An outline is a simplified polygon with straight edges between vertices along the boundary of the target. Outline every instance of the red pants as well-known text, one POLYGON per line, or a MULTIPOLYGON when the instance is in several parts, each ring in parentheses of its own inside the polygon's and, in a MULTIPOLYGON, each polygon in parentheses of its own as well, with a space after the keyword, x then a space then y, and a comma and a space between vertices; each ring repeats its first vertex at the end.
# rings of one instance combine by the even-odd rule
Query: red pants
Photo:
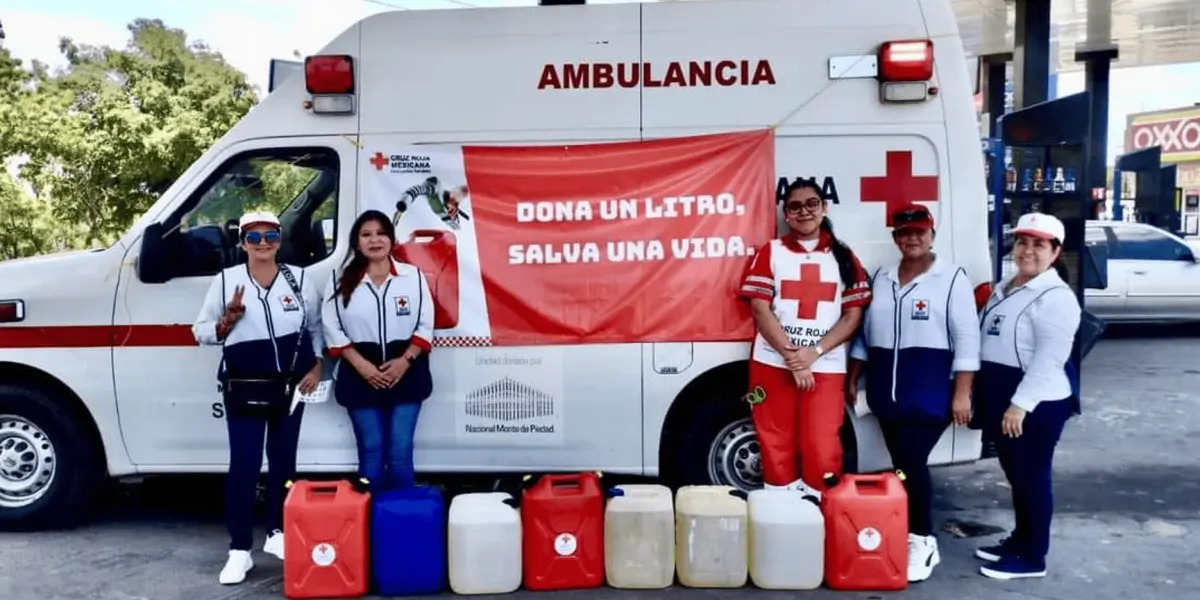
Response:
POLYGON ((826 473, 842 474, 843 452, 839 433, 844 421, 844 374, 814 373, 815 389, 807 391, 799 390, 791 371, 750 360, 750 389, 759 386, 766 392, 764 401, 752 406, 752 415, 762 454, 763 483, 779 486, 787 485, 799 479, 819 491, 825 491, 824 477, 826 473))

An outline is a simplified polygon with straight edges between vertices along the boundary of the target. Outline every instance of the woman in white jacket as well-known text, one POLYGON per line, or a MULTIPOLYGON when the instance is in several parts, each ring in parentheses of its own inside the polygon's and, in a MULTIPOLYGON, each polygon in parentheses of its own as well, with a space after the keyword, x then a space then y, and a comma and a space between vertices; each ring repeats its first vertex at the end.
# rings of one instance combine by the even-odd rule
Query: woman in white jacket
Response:
POLYGON ((325 338, 330 356, 339 359, 334 390, 336 401, 348 410, 356 437, 359 461, 358 477, 367 480, 371 493, 414 486, 414 436, 422 404, 432 393, 432 378, 429 363, 434 321, 434 302, 426 278, 417 267, 391 258, 396 241, 393 223, 383 212, 372 210, 364 212, 351 227, 351 253, 339 276, 336 272, 326 288, 322 309, 325 338))

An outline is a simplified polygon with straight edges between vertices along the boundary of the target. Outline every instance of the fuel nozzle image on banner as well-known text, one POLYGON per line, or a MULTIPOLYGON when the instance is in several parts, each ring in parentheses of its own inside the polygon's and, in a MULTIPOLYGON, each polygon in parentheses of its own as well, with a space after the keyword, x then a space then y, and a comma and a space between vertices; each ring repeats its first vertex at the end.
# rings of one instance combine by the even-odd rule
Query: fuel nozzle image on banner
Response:
POLYGON ((394 225, 398 226, 402 217, 411 204, 421 197, 425 197, 432 212, 454 231, 460 229, 460 219, 470 220, 470 216, 460 209, 460 204, 468 193, 468 189, 465 185, 449 190, 444 190, 437 176, 430 176, 423 183, 411 187, 405 191, 397 202, 395 215, 393 219, 394 225))

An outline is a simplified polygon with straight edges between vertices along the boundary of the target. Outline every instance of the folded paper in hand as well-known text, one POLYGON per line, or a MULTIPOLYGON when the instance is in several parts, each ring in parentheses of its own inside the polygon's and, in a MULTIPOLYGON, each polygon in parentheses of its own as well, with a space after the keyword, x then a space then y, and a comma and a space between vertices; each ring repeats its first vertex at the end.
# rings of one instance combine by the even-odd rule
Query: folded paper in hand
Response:
POLYGON ((872 413, 867 401, 865 392, 860 389, 857 395, 854 407, 856 417, 863 417, 872 413))
POLYGON ((289 410, 289 414, 294 413, 297 406, 301 403, 323 403, 328 400, 332 389, 332 380, 321 380, 315 388, 310 393, 306 394, 301 391, 298 386, 294 393, 291 406, 289 410))

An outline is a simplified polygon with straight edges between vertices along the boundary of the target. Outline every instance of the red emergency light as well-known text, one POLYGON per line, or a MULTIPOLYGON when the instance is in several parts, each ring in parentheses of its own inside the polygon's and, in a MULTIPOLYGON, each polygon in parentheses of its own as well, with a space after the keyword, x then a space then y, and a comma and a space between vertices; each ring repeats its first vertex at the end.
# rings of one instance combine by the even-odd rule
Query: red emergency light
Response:
POLYGON ((5 300, 0 302, 0 323, 14 323, 23 321, 25 317, 24 304, 22 300, 5 300))
POLYGON ((310 56, 305 59, 305 72, 306 88, 309 93, 315 95, 349 95, 354 93, 355 87, 353 58, 348 55, 327 55, 323 56, 310 56))
POLYGON ((929 81, 933 76, 933 44, 931 40, 900 40, 887 42, 881 45, 878 55, 878 77, 881 81, 890 82, 910 82, 929 81))

